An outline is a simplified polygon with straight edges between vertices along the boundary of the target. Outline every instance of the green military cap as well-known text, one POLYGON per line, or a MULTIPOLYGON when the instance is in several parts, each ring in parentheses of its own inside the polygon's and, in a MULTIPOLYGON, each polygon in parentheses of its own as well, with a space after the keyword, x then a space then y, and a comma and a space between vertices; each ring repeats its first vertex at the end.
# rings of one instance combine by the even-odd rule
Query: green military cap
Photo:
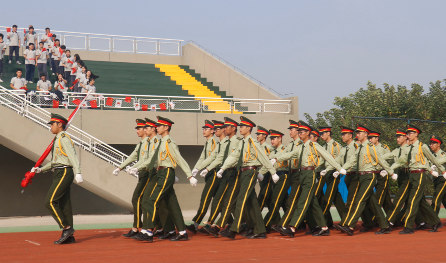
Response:
POLYGON ((355 132, 364 132, 369 133, 371 132, 370 129, 365 126, 361 124, 357 124, 357 128, 356 128, 355 132))
POLYGON ((240 116, 240 121, 241 119, 240 126, 247 126, 252 128, 257 126, 256 125, 256 124, 247 118, 243 116, 240 116))
POLYGON ((158 119, 157 125, 160 126, 158 125, 173 126, 171 125, 175 123, 167 118, 165 118, 160 116, 156 116, 158 119))
POLYGON ((290 124, 290 125, 288 129, 297 128, 299 127, 298 122, 297 122, 293 120, 289 120, 290 124))
POLYGON ((369 132, 368 137, 380 137, 381 133, 376 131, 370 131, 370 134, 369 132))
POLYGON ((52 113, 51 114, 51 118, 49 122, 47 123, 50 124, 51 124, 55 122, 59 122, 65 125, 68 123, 68 120, 66 119, 62 116, 58 114, 52 113))
POLYGON ((399 136, 406 136, 406 130, 401 128, 397 128, 396 130, 396 134, 397 138, 399 136))
POLYGON ((215 120, 213 120, 214 128, 214 129, 218 128, 222 128, 224 126, 224 122, 215 120))
POLYGON ((299 125, 298 130, 307 130, 311 132, 313 130, 310 125, 306 123, 303 121, 299 121, 298 125, 298 127, 299 125))
POLYGON ((411 124, 409 124, 405 127, 407 127, 407 129, 406 133, 411 132, 417 132, 419 134, 423 133, 422 132, 419 128, 411 124))
POLYGON ((310 125, 311 131, 310 135, 311 134, 316 135, 318 137, 320 137, 320 134, 323 132, 319 132, 311 126, 310 125))
POLYGON ((279 137, 283 137, 284 134, 279 131, 271 129, 269 130, 270 136, 270 138, 279 137))
POLYGON ((226 117, 225 118, 224 126, 222 127, 231 126, 238 127, 239 124, 237 122, 230 118, 226 117))
POLYGON ((136 129, 140 128, 144 128, 146 125, 146 121, 143 119, 136 119, 136 124, 138 125, 134 128, 136 129))
POLYGON ((327 132, 331 132, 332 131, 332 127, 328 126, 321 126, 323 127, 318 127, 319 131, 319 133, 327 132))
POLYGON ((145 118, 146 121, 145 126, 146 127, 157 127, 157 125, 156 121, 150 120, 152 119, 145 118))
POLYGON ((345 126, 340 126, 341 130, 341 134, 346 133, 353 133, 354 131, 354 130, 345 126))
POLYGON ((433 142, 441 144, 443 143, 442 139, 440 137, 433 135, 432 135, 430 139, 431 144, 433 142))
POLYGON ((205 120, 205 125, 201 127, 204 128, 209 128, 214 129, 214 125, 213 122, 209 121, 210 120, 205 120))
POLYGON ((265 128, 261 126, 259 126, 258 125, 256 134, 262 134, 269 135, 269 133, 268 129, 265 128))

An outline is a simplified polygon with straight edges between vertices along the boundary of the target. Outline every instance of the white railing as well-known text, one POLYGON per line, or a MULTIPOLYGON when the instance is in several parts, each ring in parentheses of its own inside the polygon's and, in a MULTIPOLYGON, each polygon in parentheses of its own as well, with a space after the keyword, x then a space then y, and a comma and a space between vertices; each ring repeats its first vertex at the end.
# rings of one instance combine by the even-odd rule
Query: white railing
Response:
MULTIPOLYGON (((82 50, 101 51, 123 53, 148 54, 161 55, 181 56, 181 42, 185 40, 154 38, 101 34, 86 33, 51 30, 51 33, 56 34, 56 38, 60 40, 61 44, 66 46, 69 50, 82 50)), ((9 41, 6 36, 7 32, 7 28, 12 28, 10 27, 0 26, 0 33, 4 33, 4 42, 9 45, 9 41)), ((45 33, 45 29, 35 29, 39 41, 45 33)), ((28 28, 18 28, 17 32, 20 34, 23 42, 24 29, 28 31, 28 28)))
MULTIPOLYGON (((169 96, 145 95, 114 94, 98 93, 92 93, 82 107, 84 108, 103 109, 133 109, 137 111, 178 111, 201 112, 234 113, 257 113, 255 114, 270 113, 289 114, 291 111, 291 100, 248 99, 230 98, 199 97, 169 96)), ((63 93, 59 92, 29 91, 25 97, 24 103, 31 103, 37 106, 43 107, 64 108, 73 108, 77 106, 77 103, 85 97, 85 93, 79 93, 69 92, 63 93)), ((21 90, 17 91, 11 91, 19 94, 24 92, 21 90)))
MULTIPOLYGON (((22 93, 13 92, 4 88, 5 87, 0 86, 0 105, 9 108, 25 118, 38 124, 49 131, 49 125, 47 124, 50 118, 50 113, 42 108, 26 99, 26 95, 22 93)), ((120 165, 128 156, 78 128, 71 124, 67 131, 67 132, 75 144, 84 150, 109 163, 116 167, 120 165)))

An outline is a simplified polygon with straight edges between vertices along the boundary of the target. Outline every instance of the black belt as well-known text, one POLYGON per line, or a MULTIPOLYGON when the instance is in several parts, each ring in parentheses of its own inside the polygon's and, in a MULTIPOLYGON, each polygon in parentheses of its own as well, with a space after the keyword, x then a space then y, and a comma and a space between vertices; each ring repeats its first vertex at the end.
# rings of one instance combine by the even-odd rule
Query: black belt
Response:
POLYGON ((248 167, 243 167, 239 170, 243 172, 244 171, 252 169, 256 169, 259 167, 257 166, 246 166, 248 167))
POLYGON ((348 176, 356 174, 356 172, 349 172, 345 175, 348 176))
POLYGON ((71 166, 60 166, 58 167, 54 167, 51 169, 59 169, 70 168, 74 168, 71 166))

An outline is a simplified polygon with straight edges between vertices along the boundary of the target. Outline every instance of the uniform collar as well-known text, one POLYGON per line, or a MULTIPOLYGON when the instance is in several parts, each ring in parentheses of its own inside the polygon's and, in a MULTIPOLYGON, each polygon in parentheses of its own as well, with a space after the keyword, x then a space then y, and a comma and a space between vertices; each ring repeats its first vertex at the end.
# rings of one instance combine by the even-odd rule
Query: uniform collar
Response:
POLYGON ((207 139, 207 142, 209 142, 213 140, 215 140, 213 136, 209 139, 207 139))
POLYGON ((167 140, 171 139, 170 135, 167 135, 161 139, 164 141, 168 141, 167 140))
POLYGON ((251 136, 250 134, 249 136, 248 136, 242 140, 246 141, 244 142, 249 142, 249 141, 251 138, 254 142, 254 140, 251 136))
POLYGON ((348 147, 354 147, 355 143, 355 142, 353 139, 352 141, 349 145, 348 143, 348 147))

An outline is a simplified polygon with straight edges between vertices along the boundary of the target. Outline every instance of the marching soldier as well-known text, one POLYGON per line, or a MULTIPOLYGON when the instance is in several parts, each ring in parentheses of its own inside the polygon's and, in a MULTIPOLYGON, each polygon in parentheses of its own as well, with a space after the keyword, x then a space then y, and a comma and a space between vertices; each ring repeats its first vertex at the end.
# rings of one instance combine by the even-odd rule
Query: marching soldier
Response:
POLYGON ((70 192, 71 185, 74 179, 79 184, 83 182, 81 174, 81 169, 72 140, 64 130, 68 122, 65 118, 60 115, 52 113, 51 116, 50 125, 51 132, 57 136, 53 139, 52 156, 51 161, 42 167, 32 168, 31 172, 39 173, 53 170, 53 181, 45 200, 45 204, 48 209, 55 220, 58 223, 59 227, 63 229, 61 238, 53 243, 56 244, 62 244, 75 243, 72 212, 70 192))
MULTIPOLYGON (((265 174, 259 173, 259 177, 263 180, 259 180, 260 191, 259 192, 258 199, 260 206, 260 210, 262 211, 264 207, 269 205, 271 198, 271 196, 273 185, 271 178, 271 174, 265 170, 265 174)), ((274 151, 274 147, 267 143, 266 140, 270 132, 265 128, 258 125, 256 134, 257 136, 257 140, 264 149, 267 156, 270 156, 271 152, 274 151)))
POLYGON ((245 236, 250 239, 262 239, 266 238, 266 231, 255 191, 255 187, 259 166, 263 165, 272 175, 272 179, 276 182, 278 176, 275 169, 270 162, 263 149, 258 142, 251 137, 252 128, 256 127, 255 123, 245 117, 241 116, 240 131, 244 138, 239 146, 226 160, 217 174, 220 178, 226 169, 236 166, 236 170, 239 171, 240 188, 236 203, 236 207, 234 215, 234 222, 230 229, 218 232, 223 236, 231 239, 235 239, 235 234, 240 233, 242 220, 242 216, 246 211, 249 215, 249 220, 254 223, 253 234, 245 236))
MULTIPOLYGON (((217 178, 215 168, 206 174, 205 179, 205 185, 201 196, 200 205, 198 209, 197 213, 192 220, 194 223, 186 227, 190 231, 194 233, 198 231, 203 233, 208 234, 204 229, 198 229, 199 225, 205 216, 212 199, 216 193, 218 189, 220 181, 220 178, 217 178)), ((211 162, 216 157, 215 153, 217 152, 217 143, 214 137, 214 125, 210 120, 205 120, 205 125, 202 127, 203 131, 203 135, 207 140, 204 147, 199 159, 196 164, 191 174, 195 177, 199 170, 201 163, 210 158, 211 162)))
MULTIPOLYGON (((433 196, 432 203, 432 207, 438 216, 441 206, 441 202, 446 208, 446 180, 443 176, 439 176, 434 179, 434 184, 435 192, 433 196)), ((438 159, 440 163, 443 163, 443 167, 446 160, 446 156, 444 151, 440 148, 442 143, 443 143, 442 139, 437 136, 432 135, 430 139, 430 144, 429 146, 434 156, 438 159)))

